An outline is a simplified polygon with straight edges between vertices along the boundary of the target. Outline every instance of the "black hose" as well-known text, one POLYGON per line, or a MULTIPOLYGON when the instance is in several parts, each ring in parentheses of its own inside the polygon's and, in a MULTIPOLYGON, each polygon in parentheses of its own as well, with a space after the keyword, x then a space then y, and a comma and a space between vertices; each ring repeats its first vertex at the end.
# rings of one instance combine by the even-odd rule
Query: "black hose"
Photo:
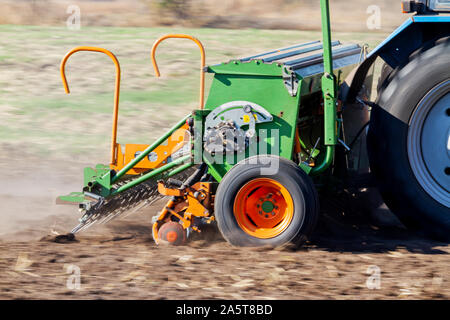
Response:
POLYGON ((183 189, 186 188, 190 187, 199 181, 201 181, 200 180, 204 174, 206 169, 207 169, 207 165, 204 163, 202 163, 198 169, 186 180, 181 188, 183 189))

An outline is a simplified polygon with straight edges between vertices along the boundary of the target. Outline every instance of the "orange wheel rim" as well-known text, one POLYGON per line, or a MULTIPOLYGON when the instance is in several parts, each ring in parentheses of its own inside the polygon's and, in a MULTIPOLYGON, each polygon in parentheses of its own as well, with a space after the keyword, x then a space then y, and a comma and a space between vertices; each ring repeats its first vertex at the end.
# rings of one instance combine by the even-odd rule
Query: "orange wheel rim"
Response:
POLYGON ((178 237, 177 233, 175 231, 171 231, 169 232, 168 232, 166 236, 167 240, 167 241, 172 243, 176 242, 176 241, 178 237))
POLYGON ((244 185, 237 193, 234 204, 234 215, 238 224, 244 232, 252 236, 263 239, 268 239, 278 236, 286 230, 292 221, 294 213, 294 206, 292 197, 286 188, 277 181, 269 178, 259 178, 251 181, 244 185))

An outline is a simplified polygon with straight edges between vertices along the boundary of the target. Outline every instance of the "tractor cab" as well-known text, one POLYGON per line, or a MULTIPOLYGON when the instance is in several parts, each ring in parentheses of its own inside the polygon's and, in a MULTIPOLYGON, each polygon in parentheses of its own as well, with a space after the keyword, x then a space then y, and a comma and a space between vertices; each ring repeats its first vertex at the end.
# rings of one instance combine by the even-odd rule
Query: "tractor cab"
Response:
POLYGON ((419 14, 442 13, 450 13, 450 0, 409 0, 402 2, 402 9, 404 13, 411 13, 416 12, 419 14))

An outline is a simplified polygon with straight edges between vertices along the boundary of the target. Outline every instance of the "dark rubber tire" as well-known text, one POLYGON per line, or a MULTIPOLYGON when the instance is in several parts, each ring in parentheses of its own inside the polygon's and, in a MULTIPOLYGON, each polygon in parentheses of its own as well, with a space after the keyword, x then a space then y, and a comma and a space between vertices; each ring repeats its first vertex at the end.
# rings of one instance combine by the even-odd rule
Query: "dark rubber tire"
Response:
POLYGON ((436 87, 450 78, 450 41, 444 41, 430 48, 415 55, 410 62, 392 72, 385 84, 381 87, 376 105, 372 111, 368 137, 368 147, 371 169, 376 179, 381 193, 386 204, 400 219, 405 225, 415 230, 420 230, 431 237, 446 241, 450 240, 450 208, 437 201, 424 190, 413 171, 408 155, 408 132, 413 114, 424 97, 436 87))
POLYGON ((234 246, 257 247, 265 246, 272 247, 278 247, 286 245, 290 245, 299 246, 305 242, 314 229, 318 219, 319 213, 319 207, 318 196, 314 185, 310 177, 293 162, 276 156, 266 155, 268 156, 256 156, 242 161, 236 165, 225 175, 218 188, 215 199, 215 215, 219 229, 223 237, 234 246), (294 206, 294 212, 292 220, 286 229, 281 233, 273 238, 265 239, 255 237, 245 232, 239 225, 236 220, 233 210, 235 198, 241 188, 248 182, 259 178, 269 178, 275 180, 288 190, 292 198, 294 206), (274 175, 267 175, 261 174, 261 170, 275 164, 274 160, 279 162, 279 168, 274 175))

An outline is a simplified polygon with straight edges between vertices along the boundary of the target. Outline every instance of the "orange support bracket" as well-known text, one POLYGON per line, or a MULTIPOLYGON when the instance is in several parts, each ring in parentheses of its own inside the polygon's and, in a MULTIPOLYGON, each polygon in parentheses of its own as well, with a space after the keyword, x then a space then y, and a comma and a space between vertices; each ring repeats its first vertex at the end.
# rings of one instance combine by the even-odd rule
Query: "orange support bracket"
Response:
POLYGON ((116 69, 116 76, 115 87, 114 102, 113 123, 112 130, 111 153, 111 164, 116 165, 117 160, 116 156, 117 136, 117 129, 119 106, 120 85, 121 77, 121 71, 119 62, 117 58, 114 54, 107 50, 102 48, 94 47, 81 46, 73 49, 68 53, 66 55, 61 62, 60 71, 64 87, 67 94, 71 93, 70 91, 65 73, 65 66, 70 56, 75 53, 81 51, 98 52, 103 53, 109 56, 113 61, 115 65, 116 69))
POLYGON ((204 47, 202 43, 196 38, 189 35, 181 34, 170 34, 162 37, 157 40, 154 44, 152 48, 151 55, 152 63, 157 77, 160 77, 160 73, 159 68, 157 64, 155 56, 156 54, 156 50, 160 43, 167 39, 172 38, 183 39, 187 39, 191 40, 197 44, 200 49, 201 55, 200 83, 200 92, 199 96, 200 104, 200 109, 203 109, 204 105, 205 78, 204 70, 206 62, 206 56, 204 47))

